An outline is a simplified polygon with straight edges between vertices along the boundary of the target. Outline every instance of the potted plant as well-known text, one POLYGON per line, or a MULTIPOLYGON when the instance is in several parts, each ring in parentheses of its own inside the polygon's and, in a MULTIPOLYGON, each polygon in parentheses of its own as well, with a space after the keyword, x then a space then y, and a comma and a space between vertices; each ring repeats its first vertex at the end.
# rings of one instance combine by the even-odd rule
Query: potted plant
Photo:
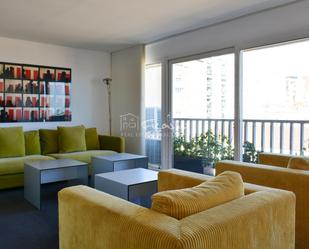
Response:
POLYGON ((221 136, 217 137, 213 134, 213 132, 209 130, 204 134, 200 136, 201 150, 201 157, 204 158, 204 173, 210 175, 214 175, 215 173, 215 165, 219 160, 232 159, 233 159, 234 150, 233 149, 229 139, 225 136, 221 136))
POLYGON ((203 162, 202 158, 198 155, 198 151, 196 145, 196 141, 193 139, 188 140, 190 141, 186 141, 185 137, 182 135, 179 136, 174 138, 173 143, 174 141, 174 168, 200 173, 203 173, 203 162))
POLYGON ((201 173, 205 173, 207 174, 214 175, 214 164, 220 160, 233 158, 233 149, 231 144, 229 140, 226 136, 220 137, 216 137, 210 130, 203 134, 198 137, 193 138, 187 141, 183 135, 174 138, 174 167, 180 169, 201 173))
POLYGON ((258 163, 258 157, 259 151, 256 151, 254 144, 250 142, 246 141, 245 140, 243 147, 244 148, 243 159, 244 162, 257 163, 258 163))

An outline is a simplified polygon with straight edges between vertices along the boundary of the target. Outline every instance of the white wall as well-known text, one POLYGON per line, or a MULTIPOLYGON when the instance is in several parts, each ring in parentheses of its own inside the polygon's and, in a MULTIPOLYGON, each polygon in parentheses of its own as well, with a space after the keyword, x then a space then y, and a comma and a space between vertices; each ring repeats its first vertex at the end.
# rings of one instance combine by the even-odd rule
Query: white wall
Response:
POLYGON ((146 46, 146 63, 154 63, 168 59, 217 50, 230 47, 245 48, 283 41, 291 39, 296 39, 300 37, 309 37, 309 1, 301 1, 299 2, 240 18, 227 22, 166 39, 157 42, 146 46))
POLYGON ((4 123, 0 125, 2 127, 23 125, 24 130, 35 129, 43 127, 46 128, 54 128, 60 125, 70 125, 83 124, 88 127, 96 127, 100 133, 108 133, 108 112, 106 86, 102 84, 102 79, 110 76, 110 55, 109 53, 65 47, 6 38, 0 38, 0 61, 18 63, 36 64, 41 65, 72 68, 71 108, 72 112, 72 122, 57 122, 35 123, 4 123))
POLYGON ((111 84, 112 98, 111 100, 112 104, 112 135, 123 135, 126 139, 126 151, 133 153, 143 154, 143 144, 141 129, 135 133, 133 129, 129 131, 125 130, 121 130, 120 119, 122 115, 125 115, 130 113, 138 117, 140 122, 143 118, 142 111, 143 102, 142 93, 142 86, 144 70, 144 46, 136 46, 131 48, 125 49, 118 52, 112 53, 112 78, 113 80, 111 84))

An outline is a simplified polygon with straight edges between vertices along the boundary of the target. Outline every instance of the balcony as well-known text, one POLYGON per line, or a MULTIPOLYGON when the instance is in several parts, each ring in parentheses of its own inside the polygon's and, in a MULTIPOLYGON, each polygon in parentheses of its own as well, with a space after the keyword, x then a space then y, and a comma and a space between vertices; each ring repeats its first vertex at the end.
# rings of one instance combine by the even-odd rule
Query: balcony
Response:
MULTIPOLYGON (((309 120, 273 120, 245 119, 243 122, 243 128, 242 145, 246 142, 252 143, 257 151, 280 153, 299 155, 308 155, 309 151, 309 120)), ((233 145, 234 137, 234 120, 230 119, 174 119, 174 136, 178 138, 181 134, 188 141, 193 138, 199 137, 200 135, 205 134, 208 130, 212 131, 214 135, 218 140, 227 137, 233 145)))
MULTIPOLYGON (((242 137, 243 155, 243 161, 256 162, 258 152, 268 152, 289 154, 296 155, 309 155, 309 120, 273 120, 245 119, 243 122, 243 133, 242 137)), ((173 121, 174 147, 182 138, 182 143, 186 145, 182 149, 187 150, 180 154, 186 155, 185 165, 198 163, 193 160, 186 160, 198 157, 202 157, 204 164, 213 163, 217 160, 225 159, 229 159, 233 157, 234 137, 234 120, 230 119, 196 119, 184 118, 180 119, 176 118, 173 121), (206 152, 202 153, 197 152, 195 147, 197 138, 206 138, 208 130, 217 142, 211 141, 212 145, 206 144, 206 147, 214 146, 218 148, 206 148, 206 152), (226 147, 231 145, 231 149, 226 147)), ((161 161, 161 130, 151 130, 146 137, 146 151, 151 165, 160 165, 161 161)), ((178 143, 178 148, 174 148, 174 154, 177 155, 179 151, 175 151, 180 148, 178 143)))

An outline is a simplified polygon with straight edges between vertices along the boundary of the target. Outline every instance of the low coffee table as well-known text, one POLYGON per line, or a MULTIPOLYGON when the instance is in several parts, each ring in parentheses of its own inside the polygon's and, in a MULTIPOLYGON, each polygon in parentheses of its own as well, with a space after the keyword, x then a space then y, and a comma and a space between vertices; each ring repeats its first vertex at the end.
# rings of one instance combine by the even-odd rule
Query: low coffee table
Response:
POLYGON ((109 172, 129 169, 138 168, 143 168, 147 169, 148 167, 148 157, 146 156, 139 155, 128 153, 117 153, 115 154, 103 156, 96 156, 92 157, 92 163, 91 161, 92 169, 91 186, 95 185, 94 184, 94 175, 102 173, 106 173, 109 172))
POLYGON ((68 159, 61 159, 57 160, 52 160, 32 162, 26 163, 24 169, 24 198, 28 200, 32 204, 39 209, 41 209, 41 185, 46 183, 50 183, 67 180, 76 180, 80 184, 88 185, 88 164, 80 161, 68 159))
POLYGON ((102 191, 118 197, 140 205, 146 207, 151 207, 151 195, 157 192, 157 184, 158 172, 142 168, 135 168, 137 169, 132 169, 112 172, 99 174, 95 175, 95 188, 102 191))
POLYGON ((139 168, 148 168, 148 157, 146 156, 139 155, 127 153, 118 153, 114 154, 105 156, 98 156, 92 157, 92 160, 93 174, 96 174, 109 172, 128 169, 139 168))

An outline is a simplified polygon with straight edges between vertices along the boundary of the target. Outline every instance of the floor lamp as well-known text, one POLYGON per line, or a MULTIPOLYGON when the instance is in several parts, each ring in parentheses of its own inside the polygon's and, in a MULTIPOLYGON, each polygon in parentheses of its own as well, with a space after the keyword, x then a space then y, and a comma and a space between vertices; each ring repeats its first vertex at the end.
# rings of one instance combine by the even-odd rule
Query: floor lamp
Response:
POLYGON ((104 78, 103 81, 104 84, 106 84, 108 93, 108 103, 109 119, 109 135, 111 135, 112 134, 111 129, 111 120, 112 122, 111 115, 111 84, 110 86, 112 79, 110 78, 104 78))

